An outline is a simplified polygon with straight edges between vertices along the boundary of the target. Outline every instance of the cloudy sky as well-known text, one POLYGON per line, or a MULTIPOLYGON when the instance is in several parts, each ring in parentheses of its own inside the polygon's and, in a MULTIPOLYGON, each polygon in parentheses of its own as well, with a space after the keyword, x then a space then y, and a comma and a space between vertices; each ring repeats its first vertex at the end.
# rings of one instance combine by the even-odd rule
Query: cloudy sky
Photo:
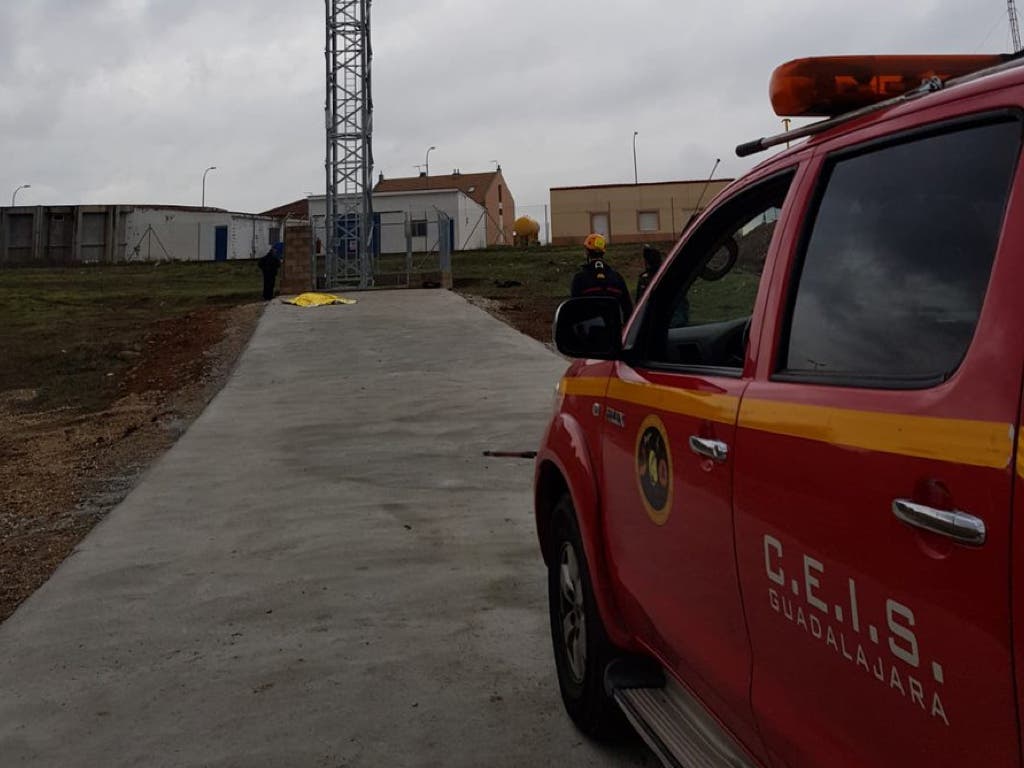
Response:
MULTIPOLYGON (((793 57, 847 53, 984 52, 1010 50, 1005 0, 864 0, 845 2, 782 0, 520 0, 510 3, 476 0, 376 0, 372 6, 375 170, 391 177, 415 175, 429 145, 432 173, 487 170, 498 159, 520 209, 545 204, 550 186, 632 181, 632 133, 636 129, 640 181, 704 178, 720 156, 719 177, 740 174, 754 162, 735 158, 734 145, 780 128, 767 100, 767 80, 774 66, 793 57)), ((207 205, 257 212, 324 189, 324 2, 317 0, 3 0, 0 15, 0 195, 26 182, 19 204, 158 203, 199 205, 203 169, 218 166, 207 178, 207 205)))

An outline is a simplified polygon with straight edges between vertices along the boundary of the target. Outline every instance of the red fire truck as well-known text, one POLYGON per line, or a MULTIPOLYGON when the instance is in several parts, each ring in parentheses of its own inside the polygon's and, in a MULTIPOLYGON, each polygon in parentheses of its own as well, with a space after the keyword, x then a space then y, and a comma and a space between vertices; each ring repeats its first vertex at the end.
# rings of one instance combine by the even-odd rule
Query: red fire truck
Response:
POLYGON ((1024 629, 1024 547, 1024 458, 1019 437, 1024 373, 1024 178, 1019 162, 1024 134, 1024 60, 1008 57, 849 57, 792 61, 773 75, 772 100, 780 115, 827 117, 805 128, 740 146, 741 154, 809 137, 772 157, 720 194, 684 232, 631 318, 623 320, 614 299, 575 298, 560 306, 555 325, 557 347, 574 360, 559 385, 557 406, 537 457, 535 489, 536 524, 548 572, 552 638, 559 686, 568 713, 583 732, 606 739, 631 722, 667 765, 846 766, 1020 766, 1024 629))

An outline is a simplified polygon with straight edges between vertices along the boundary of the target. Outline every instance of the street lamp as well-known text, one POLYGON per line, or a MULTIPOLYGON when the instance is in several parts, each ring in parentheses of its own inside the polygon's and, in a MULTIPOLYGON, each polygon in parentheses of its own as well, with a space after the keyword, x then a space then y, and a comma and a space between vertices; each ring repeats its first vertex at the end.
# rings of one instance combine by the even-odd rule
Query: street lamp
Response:
POLYGON ((218 169, 214 165, 206 169, 203 174, 202 183, 202 202, 201 206, 205 209, 205 195, 206 177, 209 171, 218 169))
POLYGON ((429 153, 437 148, 434 146, 430 146, 426 153, 425 164, 425 176, 429 176, 429 153))
POLYGON ((24 184, 17 187, 12 194, 11 202, 11 206, 14 207, 17 194, 22 189, 31 188, 31 184, 24 184))
POLYGON ((636 149, 636 139, 638 135, 638 131, 634 131, 633 138, 633 149, 634 171, 634 183, 638 184, 637 162, 636 149))

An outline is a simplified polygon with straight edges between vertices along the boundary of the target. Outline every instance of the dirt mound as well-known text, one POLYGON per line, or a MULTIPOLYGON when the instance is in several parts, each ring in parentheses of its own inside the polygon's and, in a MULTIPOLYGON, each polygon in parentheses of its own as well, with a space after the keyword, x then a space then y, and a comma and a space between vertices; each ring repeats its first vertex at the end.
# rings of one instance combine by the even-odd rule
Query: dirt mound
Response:
POLYGON ((40 586, 102 516, 128 493, 143 470, 178 437, 222 385, 255 327, 263 305, 252 304, 229 308, 204 308, 180 317, 162 320, 146 335, 138 351, 127 349, 126 368, 117 384, 120 395, 108 408, 95 413, 65 406, 34 409, 38 392, 27 388, 0 392, 0 621, 8 617, 21 602, 40 586))

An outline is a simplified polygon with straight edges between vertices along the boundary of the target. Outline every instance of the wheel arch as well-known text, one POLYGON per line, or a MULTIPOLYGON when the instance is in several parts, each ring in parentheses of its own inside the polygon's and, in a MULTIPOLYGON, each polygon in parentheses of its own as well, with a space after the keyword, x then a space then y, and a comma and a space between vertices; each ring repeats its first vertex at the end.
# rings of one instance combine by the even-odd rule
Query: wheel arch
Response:
POLYGON ((545 564, 549 565, 555 556, 553 551, 552 516, 556 505, 563 494, 568 494, 572 500, 598 609, 610 640, 619 647, 629 646, 630 636, 625 630, 614 595, 605 549, 600 501, 597 478, 581 426, 568 415, 560 414, 551 425, 544 446, 537 459, 534 488, 534 510, 539 541, 545 564))

